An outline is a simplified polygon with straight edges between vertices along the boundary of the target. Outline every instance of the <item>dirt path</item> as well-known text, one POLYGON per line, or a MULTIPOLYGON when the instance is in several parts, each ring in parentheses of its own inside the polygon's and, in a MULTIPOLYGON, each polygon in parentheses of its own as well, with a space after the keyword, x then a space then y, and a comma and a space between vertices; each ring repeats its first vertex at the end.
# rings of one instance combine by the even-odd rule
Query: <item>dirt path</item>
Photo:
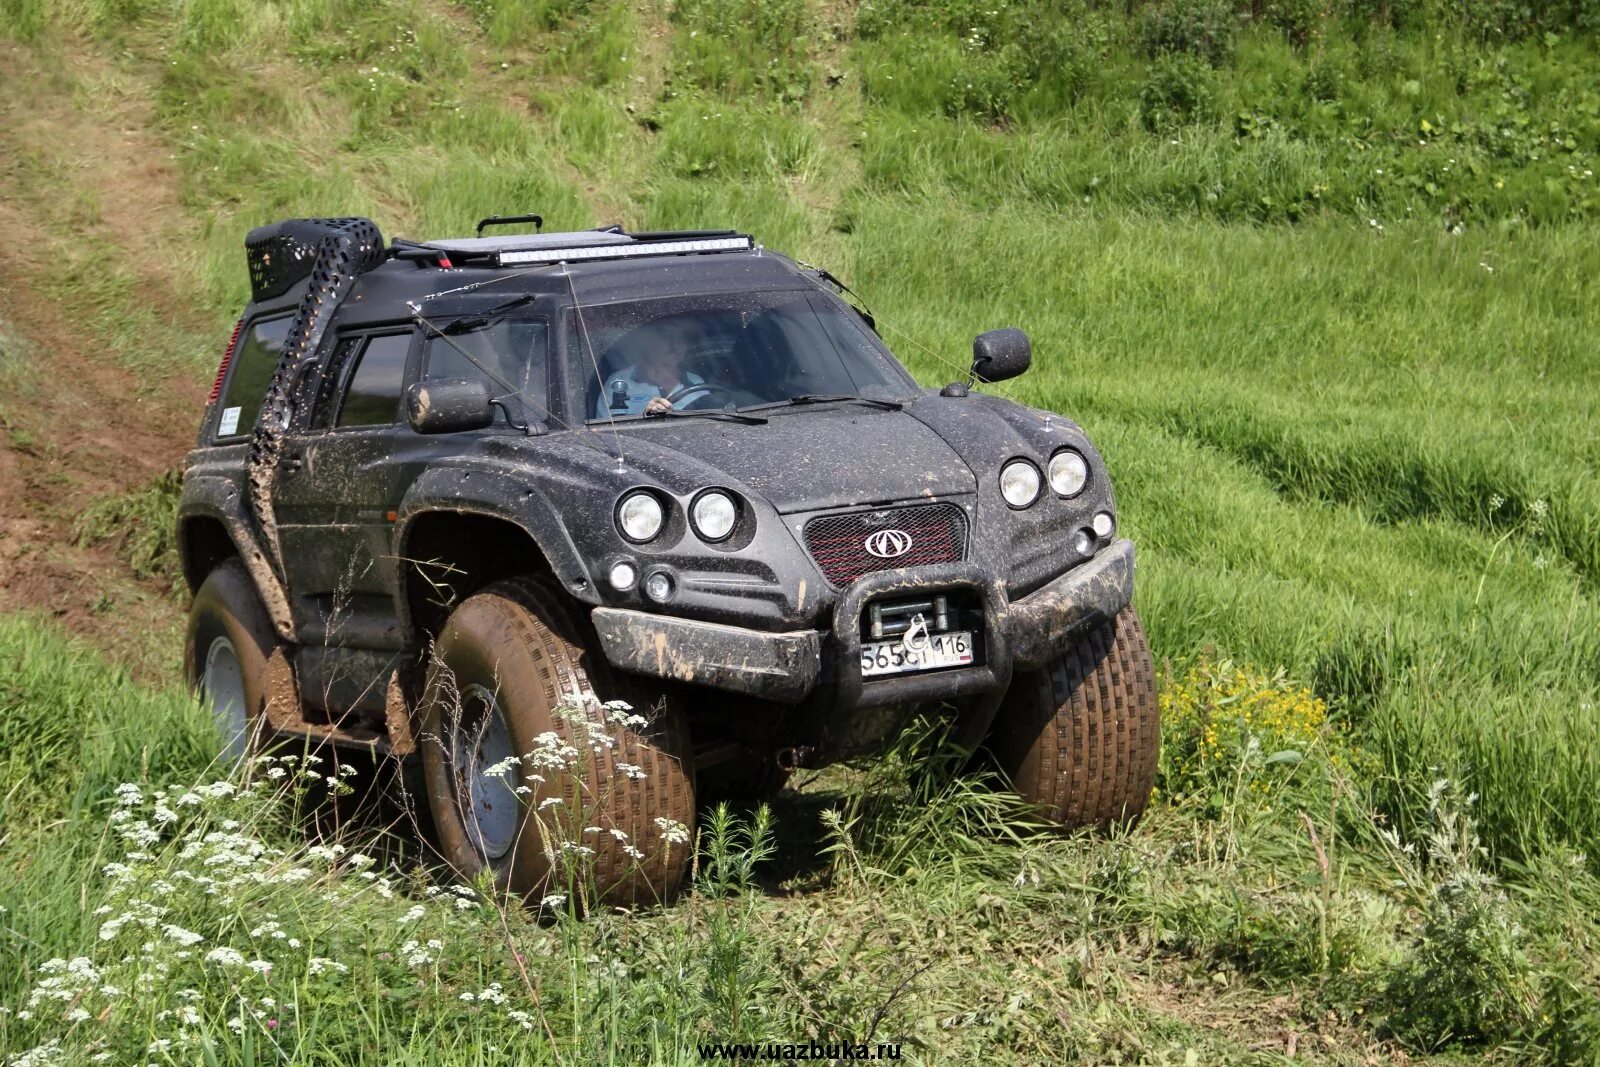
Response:
POLYGON ((28 249, 29 256, 0 255, 0 612, 43 611, 142 674, 167 672, 178 658, 173 638, 181 624, 181 606, 162 587, 135 579, 111 546, 81 547, 73 543, 73 522, 92 501, 141 486, 178 463, 190 444, 206 387, 189 368, 151 376, 130 371, 97 327, 93 307, 60 294, 36 263, 71 240, 90 243, 134 278, 135 297, 162 317, 200 332, 209 322, 149 250, 181 239, 193 230, 178 201, 178 176, 165 145, 151 135, 144 86, 88 56, 70 57, 75 87, 99 81, 105 90, 89 96, 63 91, 62 69, 41 69, 36 58, 12 46, 0 45, 0 159, 7 197, 0 200, 0 228, 10 249, 28 249), (72 238, 63 238, 62 212, 84 202, 93 206, 69 220, 72 238), (42 170, 58 179, 42 189, 36 175, 42 170))

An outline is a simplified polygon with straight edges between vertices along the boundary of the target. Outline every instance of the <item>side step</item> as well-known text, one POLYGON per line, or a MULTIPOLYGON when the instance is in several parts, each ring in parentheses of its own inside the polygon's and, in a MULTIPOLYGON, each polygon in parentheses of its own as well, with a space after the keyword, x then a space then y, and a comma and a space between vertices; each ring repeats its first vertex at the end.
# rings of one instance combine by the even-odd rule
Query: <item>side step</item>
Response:
POLYGON ((406 691, 405 670, 390 670, 386 688, 383 729, 376 728, 370 716, 350 711, 329 722, 308 720, 292 666, 281 647, 273 650, 267 661, 267 696, 263 728, 281 742, 300 740, 310 749, 326 745, 365 750, 376 756, 404 757, 413 754, 417 748, 406 691))

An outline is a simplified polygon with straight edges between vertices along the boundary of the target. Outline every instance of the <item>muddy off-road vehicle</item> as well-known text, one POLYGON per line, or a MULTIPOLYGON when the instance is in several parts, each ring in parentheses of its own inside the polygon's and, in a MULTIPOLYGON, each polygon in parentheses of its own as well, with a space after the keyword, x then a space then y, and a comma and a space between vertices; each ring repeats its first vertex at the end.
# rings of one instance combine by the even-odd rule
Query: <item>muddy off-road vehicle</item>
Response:
POLYGON ((252 231, 245 242, 253 295, 227 347, 184 477, 178 536, 192 603, 186 665, 238 755, 270 736, 365 748, 421 764, 438 849, 468 876, 489 869, 507 891, 537 893, 563 850, 589 856, 602 894, 613 902, 669 897, 684 879, 697 796, 777 790, 789 771, 871 754, 919 707, 949 717, 956 741, 993 757, 1022 795, 1067 827, 1135 818, 1148 802, 1159 742, 1151 653, 1130 602, 1134 569, 1101 457, 1072 420, 978 391, 1029 368, 1031 344, 1014 328, 979 335, 965 381, 922 389, 879 339, 871 316, 832 275, 771 252, 736 231, 540 233, 534 216, 519 216, 522 233, 387 244, 367 219, 295 219, 252 231), (575 814, 582 848, 555 842, 558 813, 575 814))

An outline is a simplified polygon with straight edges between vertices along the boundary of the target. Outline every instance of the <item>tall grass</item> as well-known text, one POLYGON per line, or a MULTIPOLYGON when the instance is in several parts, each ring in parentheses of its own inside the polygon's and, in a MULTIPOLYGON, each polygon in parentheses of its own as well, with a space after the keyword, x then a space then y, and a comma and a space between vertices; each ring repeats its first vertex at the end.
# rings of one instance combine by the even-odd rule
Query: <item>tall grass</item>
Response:
POLYGON ((0 943, 12 965, 0 973, 0 1045, 17 1063, 128 1062, 139 1056, 223 1063, 701 1062, 702 1041, 896 1043, 913 1062, 956 1062, 1001 1050, 1023 1061, 1102 1060, 1122 1049, 1224 1060, 1315 1019, 1334 1046, 1371 1042, 1369 1055, 1501 1042, 1525 1059, 1560 1063, 1593 1055, 1600 1035, 1598 880, 1568 853, 1548 850, 1505 884, 1484 866, 1473 806, 1449 780, 1431 784, 1419 825, 1397 832, 1376 821, 1357 780, 1360 756, 1306 691, 1224 665, 1172 681, 1162 801, 1136 832, 1063 841, 942 740, 946 724, 918 721, 886 758, 785 795, 774 810, 704 812, 691 895, 665 911, 580 916, 554 897, 538 912, 430 867, 399 863, 377 826, 357 822, 311 837, 296 814, 316 797, 360 784, 361 772, 283 755, 231 773, 207 764, 216 739, 187 697, 140 688, 45 630, 13 619, 0 626, 0 685, 11 719, 39 734, 49 708, 55 747, 7 735, 44 759, 32 772, 9 768, 0 853, 0 943), (1143 986, 1176 981, 1229 988, 1278 1014, 1221 1027, 1192 1020, 1143 986), (89 768, 73 797, 54 790, 73 759, 89 768), (108 743, 105 716, 134 736, 108 743))

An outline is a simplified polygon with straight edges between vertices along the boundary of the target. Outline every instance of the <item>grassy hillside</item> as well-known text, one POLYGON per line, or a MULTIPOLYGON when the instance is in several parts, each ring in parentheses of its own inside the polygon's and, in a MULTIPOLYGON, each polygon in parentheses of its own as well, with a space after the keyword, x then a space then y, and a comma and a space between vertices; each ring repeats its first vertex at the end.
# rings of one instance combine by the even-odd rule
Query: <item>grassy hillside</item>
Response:
MULTIPOLYGON (((0 1019, 0 1048, 61 1041, 67 1060, 187 1033, 224 1061, 289 1058, 585 1061, 620 1046, 695 1061, 683 1036, 878 1035, 933 1063, 1004 1047, 1022 1061, 1219 1062, 1479 1054, 1503 1061, 1594 1062, 1600 1055, 1600 809, 1592 799, 1600 765, 1600 452, 1599 287, 1600 11, 1591 4, 1206 2, 1100 5, 714 0, 436 4, 326 0, 0 0, 0 90, 15 103, 0 134, 0 173, 30 237, 29 291, 69 313, 95 351, 133 371, 206 378, 245 293, 241 232, 280 215, 370 213, 392 237, 464 233, 485 213, 538 209, 553 226, 735 226, 845 277, 871 304, 889 344, 930 384, 958 376, 976 331, 1016 323, 1035 338, 1035 368, 1004 391, 1077 418, 1105 452, 1140 560, 1138 603, 1168 674, 1160 803, 1135 833, 1116 842, 1040 840, 989 787, 895 766, 813 782, 775 812, 776 859, 736 872, 767 840, 742 820, 690 903, 644 919, 537 924, 478 904, 434 929, 447 951, 411 968, 396 919, 426 895, 397 874, 390 899, 338 864, 282 897, 183 898, 163 920, 278 963, 258 989, 192 959, 156 956, 199 991, 202 1022, 174 1024, 172 997, 138 1006, 82 1001, 125 1030, 64 1018, 76 999, 0 1019), (349 972, 310 974, 310 956, 249 934, 268 906, 335 944, 349 972), (298 1023, 269 1031, 241 995, 298 1004, 298 1023), (916 805, 867 805, 868 786, 916 805), (496 981, 512 1002, 475 999, 496 981)), ((0 784, 0 866, 19 872, 0 896, 1 1004, 21 1007, 50 956, 112 958, 94 934, 102 898, 120 909, 188 862, 158 850, 123 882, 93 876, 127 847, 106 827, 113 785, 205 781, 203 725, 168 687, 136 688, 35 622, 0 621, 0 724, 10 761, 0 784)), ((100 503, 81 531, 122 537, 139 570, 160 573, 167 492, 159 485, 100 503)), ((295 866, 307 847, 264 803, 201 804, 163 840, 232 817, 295 866)), ((45 365, 0 367, 47 388, 45 365)), ((29 413, 0 399, 13 433, 29 413)))

